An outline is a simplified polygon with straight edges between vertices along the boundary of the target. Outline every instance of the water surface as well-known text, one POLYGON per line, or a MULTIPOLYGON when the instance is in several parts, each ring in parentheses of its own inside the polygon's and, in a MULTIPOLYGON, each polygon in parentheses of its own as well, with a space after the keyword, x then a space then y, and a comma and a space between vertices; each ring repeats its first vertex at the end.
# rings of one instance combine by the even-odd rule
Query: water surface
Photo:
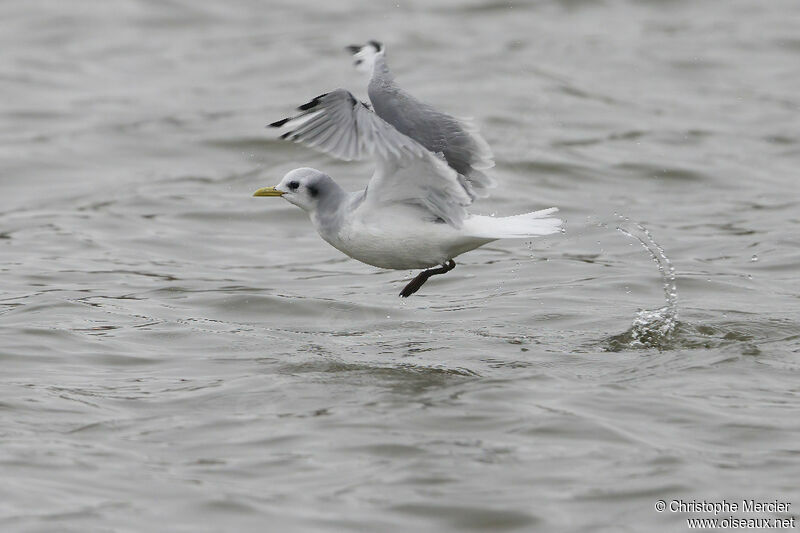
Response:
POLYGON ((684 515, 654 512, 657 499, 777 499, 798 505, 800 294, 799 4, 788 0, 753 2, 546 1, 540 2, 316 2, 88 1, 0 3, 0 116, 0 362, 1 463, 0 522, 4 531, 600 531, 685 530, 684 515), (531 241, 501 241, 463 256, 456 271, 433 279, 408 301, 395 296, 413 273, 382 271, 348 259, 321 241, 301 211, 285 202, 249 197, 297 165, 322 168, 350 190, 365 186, 370 162, 345 163, 272 138, 263 126, 315 95, 340 86, 365 92, 342 47, 372 38, 384 41, 399 82, 416 95, 458 116, 473 116, 496 153, 497 192, 473 207, 479 213, 505 215, 559 205, 568 233, 531 241), (671 335, 642 335, 633 322, 664 306, 663 280, 646 249, 615 229, 622 219, 646 226, 676 267, 678 317, 671 335))

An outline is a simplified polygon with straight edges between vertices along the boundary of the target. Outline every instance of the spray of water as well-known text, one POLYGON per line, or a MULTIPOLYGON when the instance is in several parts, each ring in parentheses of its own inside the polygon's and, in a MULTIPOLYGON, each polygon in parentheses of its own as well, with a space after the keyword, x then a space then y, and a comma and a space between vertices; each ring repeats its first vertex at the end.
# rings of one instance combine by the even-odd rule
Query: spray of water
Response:
POLYGON ((666 306, 653 310, 640 310, 635 317, 631 328, 621 336, 615 337, 616 344, 622 342, 629 347, 638 348, 661 347, 665 345, 676 328, 678 322, 677 291, 675 269, 662 247, 655 240, 650 231, 641 224, 621 215, 615 214, 619 221, 615 229, 622 234, 639 242, 642 247, 648 252, 661 274, 666 306))

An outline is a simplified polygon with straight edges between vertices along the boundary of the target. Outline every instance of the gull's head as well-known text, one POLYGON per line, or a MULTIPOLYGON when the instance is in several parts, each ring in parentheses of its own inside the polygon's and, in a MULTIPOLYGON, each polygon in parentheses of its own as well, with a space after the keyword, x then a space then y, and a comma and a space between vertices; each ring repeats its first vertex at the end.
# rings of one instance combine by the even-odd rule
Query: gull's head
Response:
POLYGON ((379 56, 383 56, 385 52, 385 48, 383 44, 375 40, 371 40, 365 45, 351 45, 346 48, 349 52, 353 54, 353 62, 355 69, 359 72, 371 75, 376 61, 379 56))
POLYGON ((292 170, 285 175, 278 185, 274 187, 265 187, 257 190, 252 196, 279 196, 310 213, 316 212, 320 205, 337 198, 342 189, 335 183, 331 177, 315 169, 305 167, 292 170))

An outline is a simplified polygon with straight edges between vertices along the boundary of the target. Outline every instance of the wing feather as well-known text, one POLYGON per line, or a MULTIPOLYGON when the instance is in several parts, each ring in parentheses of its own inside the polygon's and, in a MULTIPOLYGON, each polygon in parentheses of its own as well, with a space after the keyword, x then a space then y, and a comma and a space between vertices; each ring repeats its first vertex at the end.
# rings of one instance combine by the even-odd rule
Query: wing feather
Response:
POLYGON ((410 137, 432 152, 442 154, 449 165, 462 176, 462 182, 472 198, 488 196, 488 190, 496 185, 494 180, 482 171, 494 166, 493 155, 491 149, 471 119, 460 119, 439 111, 430 105, 421 102, 389 81, 376 82, 374 78, 369 86, 369 95, 376 114, 392 125, 400 132, 410 137))
POLYGON ((296 116, 274 122, 269 126, 276 127, 284 127, 288 130, 282 137, 304 144, 344 160, 364 159, 377 153, 382 155, 393 154, 400 156, 404 154, 419 156, 425 149, 412 139, 401 133, 372 112, 367 106, 360 102, 347 90, 339 89, 317 97, 298 108, 302 113, 296 116))

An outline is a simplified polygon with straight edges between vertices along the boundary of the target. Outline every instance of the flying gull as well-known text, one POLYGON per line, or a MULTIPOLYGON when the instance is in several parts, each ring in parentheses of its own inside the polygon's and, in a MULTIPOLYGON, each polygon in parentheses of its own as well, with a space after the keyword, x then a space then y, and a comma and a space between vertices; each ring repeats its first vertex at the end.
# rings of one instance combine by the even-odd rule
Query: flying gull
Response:
POLYGON ((298 168, 287 173, 277 186, 258 189, 253 196, 280 196, 306 211, 320 236, 331 245, 352 258, 377 267, 396 270, 425 269, 403 288, 399 296, 407 297, 416 292, 431 276, 446 273, 455 267, 454 257, 493 241, 505 238, 528 238, 560 232, 562 220, 548 216, 558 211, 556 207, 508 217, 492 217, 469 214, 466 209, 477 198, 485 197, 496 182, 484 172, 494 165, 491 149, 471 122, 455 118, 419 101, 396 84, 386 62, 384 45, 370 40, 366 45, 347 47, 353 55, 355 68, 370 75, 368 90, 371 107, 341 88, 321 95, 300 106, 298 115, 274 122, 269 126, 286 129, 282 137, 347 161, 373 158, 376 168, 366 188, 357 192, 346 192, 327 174, 311 168, 298 168))

